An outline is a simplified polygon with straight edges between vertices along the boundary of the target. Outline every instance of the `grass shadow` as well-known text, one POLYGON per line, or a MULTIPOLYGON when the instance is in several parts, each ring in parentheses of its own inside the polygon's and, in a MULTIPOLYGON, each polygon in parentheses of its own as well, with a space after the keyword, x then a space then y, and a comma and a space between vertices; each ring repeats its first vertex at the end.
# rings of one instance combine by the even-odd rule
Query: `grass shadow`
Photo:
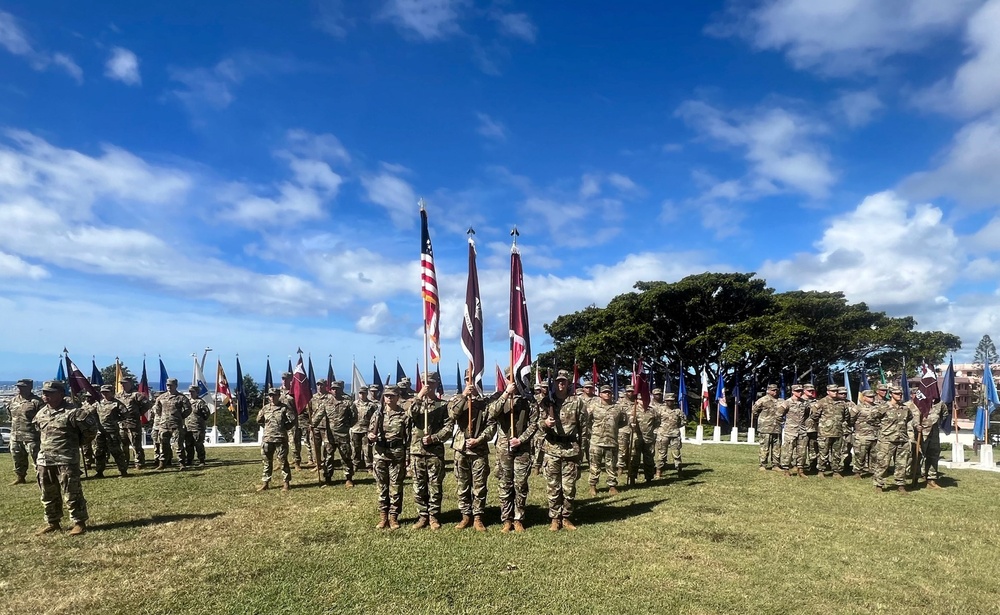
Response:
POLYGON ((222 511, 204 514, 184 514, 162 515, 154 515, 148 518, 93 525, 88 524, 87 528, 88 532, 104 531, 127 528, 138 528, 165 524, 179 521, 190 520, 205 520, 214 519, 226 514, 222 511))
POLYGON ((582 502, 577 500, 577 510, 573 518, 584 524, 599 524, 628 519, 650 512, 658 505, 666 500, 666 498, 627 502, 635 498, 617 496, 613 498, 598 498, 582 502))

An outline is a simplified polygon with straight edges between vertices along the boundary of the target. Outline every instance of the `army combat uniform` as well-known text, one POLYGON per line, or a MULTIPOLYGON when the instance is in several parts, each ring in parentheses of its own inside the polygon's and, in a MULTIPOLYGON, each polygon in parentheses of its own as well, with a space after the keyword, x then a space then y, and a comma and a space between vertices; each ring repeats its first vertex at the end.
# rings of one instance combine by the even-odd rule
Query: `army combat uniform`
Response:
POLYGON ((447 403, 435 397, 435 389, 438 383, 436 375, 430 375, 429 382, 424 383, 424 388, 431 387, 430 398, 421 394, 411 399, 406 411, 412 425, 410 451, 413 474, 413 487, 415 503, 420 517, 436 518, 440 515, 442 499, 442 488, 444 476, 444 442, 451 437, 454 427, 454 421, 449 414, 447 403), (429 442, 424 442, 425 436, 429 442))
POLYGON ((487 493, 487 480, 490 473, 489 458, 489 443, 496 434, 497 422, 488 414, 488 405, 498 397, 497 393, 488 398, 484 398, 475 393, 468 397, 463 391, 451 399, 448 405, 450 418, 455 422, 457 429, 452 442, 454 453, 454 468, 458 505, 463 518, 455 528, 463 529, 471 524, 479 531, 485 531, 485 526, 481 517, 485 512, 487 493), (469 445, 470 440, 475 440, 475 444, 469 445))
POLYGON ((842 477, 843 463, 843 439, 845 423, 850 419, 846 404, 836 398, 838 391, 837 386, 831 385, 828 389, 828 396, 818 401, 812 408, 813 418, 818 427, 819 458, 817 464, 817 471, 824 476, 830 473, 837 477, 842 477))
POLYGON ((666 471, 668 463, 672 461, 675 470, 680 474, 682 461, 681 452, 682 445, 681 430, 685 423, 685 417, 682 409, 676 407, 675 394, 669 392, 665 397, 665 403, 659 407, 659 425, 656 435, 656 457, 655 462, 658 475, 662 475, 666 471))
POLYGON ((619 476, 628 476, 631 459, 633 440, 633 431, 631 419, 634 408, 635 410, 636 398, 629 400, 629 395, 634 394, 633 387, 630 385, 625 388, 626 395, 622 396, 617 403, 621 411, 627 418, 626 424, 618 431, 618 457, 617 468, 619 476))
POLYGON ((37 413, 44 405, 43 401, 32 393, 33 380, 28 379, 22 379, 17 382, 18 394, 9 403, 9 411, 11 423, 10 452, 12 456, 15 475, 15 479, 10 485, 22 484, 26 483, 29 458, 32 466, 36 469, 39 441, 39 434, 33 420, 37 413))
MULTIPOLYGON (((103 474, 109 455, 115 460, 120 476, 127 476, 128 458, 123 451, 120 438, 120 423, 127 409, 119 400, 109 395, 110 399, 103 399, 94 405, 98 420, 98 431, 95 441, 95 469, 97 478, 103 478, 103 474)), ((101 390, 102 394, 106 392, 113 394, 115 388, 110 385, 102 385, 101 390)))
POLYGON ((134 450, 136 470, 142 468, 145 463, 145 456, 143 448, 143 440, 142 419, 152 403, 140 393, 134 390, 127 393, 123 392, 117 398, 126 408, 120 427, 120 436, 127 458, 134 450))
POLYGON ((191 412, 185 419, 185 464, 189 466, 193 465, 197 454, 198 465, 204 465, 206 458, 205 443, 204 443, 207 421, 211 416, 211 411, 207 403, 198 396, 199 387, 191 387, 191 412))
POLYGON ((877 463, 877 445, 879 429, 879 421, 878 406, 874 404, 874 392, 870 390, 861 392, 860 401, 853 409, 850 416, 850 423, 853 429, 853 452, 852 456, 853 472, 859 479, 864 474, 874 474, 877 463))
POLYGON ((523 523, 529 487, 528 478, 532 465, 531 453, 533 440, 538 428, 539 408, 533 397, 504 391, 489 407, 489 413, 498 426, 499 432, 496 446, 501 516, 503 527, 502 531, 524 531, 523 523), (516 446, 511 446, 514 439, 518 440, 516 446))
MULTIPOLYGON (((587 415, 590 446, 589 478, 588 482, 590 494, 595 495, 602 471, 607 474, 606 483, 612 495, 617 493, 618 478, 619 432, 627 423, 627 419, 620 405, 600 400, 591 406, 587 415)), ((605 385, 601 387, 601 393, 610 393, 611 386, 605 385)))
MULTIPOLYGON (((542 402, 542 410, 538 425, 544 437, 544 471, 547 485, 548 513, 551 520, 550 530, 557 530, 561 528, 575 529, 575 525, 571 522, 576 492, 576 484, 579 474, 580 444, 586 426, 584 422, 585 412, 583 401, 575 397, 561 398, 556 394, 553 402, 547 398, 542 402), (552 426, 546 425, 549 418, 555 422, 552 426)), ((568 384, 571 375, 565 370, 559 370, 556 382, 563 380, 568 384)))
MULTIPOLYGON (((368 428, 368 439, 373 443, 374 455, 372 469, 378 489, 378 508, 380 515, 379 529, 383 529, 391 523, 393 529, 398 528, 398 517, 402 512, 404 467, 406 456, 406 444, 412 427, 410 418, 399 404, 386 404, 385 408, 377 411, 372 415, 368 428)), ((386 388, 385 395, 398 398, 398 392, 394 386, 386 388)), ((441 527, 435 521, 435 529, 441 527)))
POLYGON ((949 414, 947 406, 943 401, 932 406, 926 417, 917 416, 915 419, 917 423, 916 427, 920 430, 920 470, 922 477, 926 480, 928 487, 937 488, 938 470, 938 462, 941 454, 940 435, 940 423, 949 414))
POLYGON ((808 417, 808 401, 793 395, 797 392, 802 392, 803 388, 800 384, 792 387, 793 396, 785 400, 779 407, 779 416, 784 419, 783 440, 781 451, 781 466, 787 475, 794 472, 801 477, 805 477, 804 470, 806 437, 804 424, 808 417))
POLYGON ((781 439, 781 421, 780 416, 781 410, 780 406, 781 402, 776 395, 778 389, 777 385, 768 385, 767 393, 753 404, 752 413, 756 420, 756 429, 760 438, 759 453, 759 463, 761 469, 770 469, 780 467, 781 439))
MULTIPOLYGON (((312 430, 318 430, 323 441, 324 453, 316 452, 316 459, 323 464, 323 476, 325 484, 331 484, 334 471, 335 454, 339 454, 345 477, 345 487, 352 487, 355 468, 351 450, 351 442, 350 429, 358 422, 358 409, 354 402, 343 394, 344 381, 335 381, 332 385, 333 392, 322 396, 319 403, 314 403, 311 424, 312 430)), ((325 379, 321 381, 325 389, 325 379)))
POLYGON ((630 421, 633 434, 632 443, 632 451, 629 469, 629 483, 634 484, 637 480, 639 468, 641 463, 645 483, 653 479, 655 471, 654 452, 656 435, 656 431, 659 425, 659 414, 652 406, 643 410, 641 402, 635 412, 635 421, 630 421))
POLYGON ((905 493, 906 478, 910 470, 910 430, 913 414, 910 408, 898 399, 902 394, 902 390, 897 387, 890 387, 890 393, 892 398, 888 403, 879 405, 876 410, 880 425, 877 452, 877 465, 873 479, 876 490, 881 492, 885 485, 884 480, 890 465, 894 463, 894 476, 895 484, 901 493, 905 493))
POLYGON ((372 416, 379 408, 379 401, 372 398, 378 395, 378 388, 373 386, 368 389, 368 399, 356 401, 356 405, 358 412, 358 420, 355 425, 351 427, 350 432, 353 462, 356 470, 372 470, 372 445, 367 436, 368 431, 372 416))
POLYGON ((274 457, 276 453, 282 466, 282 473, 283 491, 287 491, 290 487, 291 477, 291 468, 289 462, 288 433, 297 423, 297 419, 293 410, 281 402, 280 390, 272 389, 269 395, 270 399, 259 412, 257 422, 264 430, 261 450, 263 467, 262 484, 257 491, 268 489, 273 473, 274 457))
POLYGON ((159 429, 161 459, 157 469, 162 470, 171 463, 171 444, 181 470, 185 468, 184 441, 184 421, 191 412, 190 399, 176 391, 177 380, 172 378, 168 380, 168 391, 160 394, 153 405, 153 413, 161 418, 159 429))

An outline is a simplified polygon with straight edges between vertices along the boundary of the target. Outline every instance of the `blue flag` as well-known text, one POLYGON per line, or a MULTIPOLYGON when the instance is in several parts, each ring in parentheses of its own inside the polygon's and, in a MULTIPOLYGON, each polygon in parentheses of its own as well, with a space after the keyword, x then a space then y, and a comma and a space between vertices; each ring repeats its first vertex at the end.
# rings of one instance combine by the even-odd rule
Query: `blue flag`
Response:
POLYGON ((66 374, 64 366, 63 358, 60 358, 55 379, 65 382, 66 378, 66 374))
POLYGON ((249 420, 249 409, 240 361, 237 355, 236 362, 236 375, 237 379, 235 400, 238 408, 238 421, 241 425, 249 420))
MULTIPOLYGON (((613 382, 612 384, 613 388, 613 392, 612 397, 616 403, 619 398, 618 370, 616 361, 613 365, 613 369, 612 376, 613 382)), ((550 379, 551 381, 551 374, 550 379)))
POLYGON ((398 383, 403 379, 407 377, 398 359, 397 358, 396 367, 396 382, 398 383))
POLYGON ((986 436, 986 431, 987 415, 985 409, 980 406, 977 410, 974 426, 974 439, 978 441, 985 442, 986 436))
POLYGON ((725 395, 725 388, 724 375, 721 366, 720 367, 719 376, 717 380, 717 386, 715 396, 718 406, 718 411, 721 419, 728 424, 730 423, 728 408, 725 395))
POLYGON ((168 378, 168 373, 161 358, 159 361, 159 376, 158 391, 162 392, 166 391, 166 385, 168 378))
POLYGON ((866 370, 863 367, 861 371, 861 376, 859 392, 869 390, 871 387, 868 379, 866 370))
POLYGON ((385 389, 382 379, 374 359, 373 360, 373 384, 378 387, 378 391, 376 399, 381 400, 385 389))
POLYGON ((689 417, 689 408, 687 394, 687 389, 685 379, 685 371, 682 364, 680 366, 680 371, 678 391, 677 395, 680 406, 684 413, 685 417, 689 417))
MULTIPOLYGON (((665 366, 663 378, 664 376, 663 390, 664 394, 673 393, 672 385, 669 371, 665 366)), ((595 382, 596 387, 598 383, 595 382)))
MULTIPOLYGON (((457 389, 456 390, 460 392, 464 390, 462 375, 460 364, 456 361, 456 385, 457 389)), ((398 366, 398 360, 397 363, 398 366)))
MULTIPOLYGON (((947 404, 951 409, 954 403, 956 394, 955 379, 955 374, 953 358, 951 358, 947 369, 943 377, 940 393, 941 397, 941 401, 947 404)), ((941 431, 949 436, 953 427, 952 423, 953 416, 944 416, 941 422, 941 431)))
MULTIPOLYGON (((327 379, 330 384, 336 381, 334 370, 332 364, 332 354, 329 358, 327 379)), ((352 393, 356 393, 352 388, 352 393)))
POLYGON ((313 394, 316 394, 317 390, 316 379, 311 359, 311 355, 309 355, 308 360, 308 382, 310 389, 313 394))
POLYGON ((92 358, 92 372, 90 380, 91 384, 92 384, 98 387, 104 384, 103 377, 101 373, 98 369, 96 365, 96 361, 92 358))
POLYGON ((443 382, 441 378, 440 363, 438 363, 436 371, 438 378, 438 386, 437 388, 439 395, 443 396, 445 392, 443 382))
POLYGON ((989 361, 988 355, 984 368, 984 374, 983 379, 984 393, 986 401, 986 411, 988 417, 1000 404, 1000 398, 998 395, 996 386, 989 361))
POLYGON ((264 383, 264 392, 265 400, 266 402, 266 397, 269 393, 270 389, 274 388, 273 385, 273 378, 270 363, 268 357, 266 365, 266 369, 264 383))
POLYGON ((739 421, 738 415, 740 404, 740 379, 737 375, 733 388, 732 393, 734 400, 734 426, 739 421))

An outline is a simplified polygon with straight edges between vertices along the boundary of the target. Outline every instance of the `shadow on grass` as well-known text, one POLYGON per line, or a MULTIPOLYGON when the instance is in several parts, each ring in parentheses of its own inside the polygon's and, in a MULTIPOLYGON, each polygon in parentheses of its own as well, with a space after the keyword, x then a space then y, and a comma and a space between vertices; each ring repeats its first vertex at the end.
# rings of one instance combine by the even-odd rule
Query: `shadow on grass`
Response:
POLYGON ((215 459, 208 462, 204 468, 205 470, 214 467, 238 466, 245 465, 261 465, 261 460, 259 459, 237 460, 221 459, 215 459))
POLYGON ((628 502, 635 499, 627 496, 617 496, 600 498, 593 500, 588 500, 584 503, 578 500, 577 502, 578 510, 574 516, 582 524, 600 524, 632 518, 650 512, 658 505, 666 500, 666 498, 660 498, 652 500, 634 501, 628 502))
POLYGON ((88 532, 103 531, 127 528, 138 528, 165 524, 179 521, 192 520, 205 520, 214 519, 225 514, 224 512, 214 512, 205 514, 189 514, 155 515, 147 518, 116 522, 104 524, 90 525, 87 528, 88 532))

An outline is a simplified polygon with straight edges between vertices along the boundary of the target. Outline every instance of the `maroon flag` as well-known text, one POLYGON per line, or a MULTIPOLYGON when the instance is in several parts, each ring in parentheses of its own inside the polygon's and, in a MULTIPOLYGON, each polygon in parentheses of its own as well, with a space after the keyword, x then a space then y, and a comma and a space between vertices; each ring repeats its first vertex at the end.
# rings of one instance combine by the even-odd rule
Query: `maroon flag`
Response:
POLYGON ((634 365, 632 377, 632 383, 637 399, 641 400, 643 409, 648 409, 650 402, 650 389, 646 374, 643 367, 643 358, 640 357, 638 363, 634 365))
POLYGON ((591 377, 594 384, 595 388, 599 388, 599 374, 596 362, 596 357, 592 364, 592 373, 591 377))
POLYGON ((505 377, 503 371, 499 365, 500 364, 496 364, 496 376, 495 374, 496 382, 495 391, 500 392, 504 390, 507 386, 505 377))
POLYGON ((440 362, 439 328, 439 321, 440 313, 438 291, 432 245, 429 234, 427 214, 422 204, 420 211, 421 221, 421 293, 423 301, 424 315, 424 324, 430 358, 430 362, 435 363, 440 362))
MULTIPOLYGON (((145 358, 143 360, 143 366, 140 380, 137 391, 147 400, 150 398, 150 392, 146 367, 145 358)), ((151 414, 152 410, 152 405, 148 410, 141 415, 141 424, 146 425, 152 418, 151 414)))
POLYGON ((933 370, 924 363, 922 371, 921 379, 915 393, 915 403, 920 411, 921 419, 921 424, 928 415, 934 403, 934 399, 940 399, 940 395, 937 377, 933 370))
POLYGON ((464 312, 463 328, 461 334, 461 346, 464 353, 468 358, 471 369, 470 379, 479 394, 483 395, 483 380, 485 365, 483 342, 483 321, 476 258, 475 242, 470 235, 469 240, 469 257, 467 291, 464 312))
POLYGON ((511 249, 510 306, 510 319, 509 328, 512 368, 515 382, 523 396, 531 393, 529 380, 532 361, 531 357, 528 314, 524 289, 522 264, 519 251, 516 244, 516 229, 511 233, 515 234, 515 241, 511 249))
POLYGON ((67 367, 68 378, 71 391, 74 396, 84 392, 92 396, 96 399, 102 399, 97 390, 67 354, 65 358, 67 367))
POLYGON ((312 392, 304 363, 300 354, 297 365, 295 366, 291 385, 291 393, 293 397, 297 414, 301 414, 305 409, 311 400, 312 392))

